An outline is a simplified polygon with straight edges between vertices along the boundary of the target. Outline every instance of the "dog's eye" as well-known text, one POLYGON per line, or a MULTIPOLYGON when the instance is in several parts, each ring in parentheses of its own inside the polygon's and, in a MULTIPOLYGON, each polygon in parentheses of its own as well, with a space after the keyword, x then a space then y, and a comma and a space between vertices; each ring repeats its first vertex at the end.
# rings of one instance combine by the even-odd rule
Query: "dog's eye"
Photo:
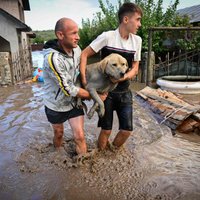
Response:
POLYGON ((114 62, 113 66, 117 66, 116 62, 115 64, 114 62))

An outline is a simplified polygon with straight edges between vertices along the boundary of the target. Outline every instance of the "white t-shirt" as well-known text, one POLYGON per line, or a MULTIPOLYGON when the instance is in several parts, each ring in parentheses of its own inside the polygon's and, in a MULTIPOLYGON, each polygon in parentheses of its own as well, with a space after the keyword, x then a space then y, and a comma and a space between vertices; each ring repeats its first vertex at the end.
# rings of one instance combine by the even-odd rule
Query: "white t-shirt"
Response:
POLYGON ((119 29, 116 29, 116 30, 104 32, 95 39, 90 45, 90 46, 96 53, 100 51, 101 49, 105 47, 112 48, 115 50, 120 51, 131 53, 134 53, 134 61, 140 61, 141 59, 141 52, 142 40, 140 36, 136 35, 130 33, 128 39, 124 39, 120 36, 119 29))

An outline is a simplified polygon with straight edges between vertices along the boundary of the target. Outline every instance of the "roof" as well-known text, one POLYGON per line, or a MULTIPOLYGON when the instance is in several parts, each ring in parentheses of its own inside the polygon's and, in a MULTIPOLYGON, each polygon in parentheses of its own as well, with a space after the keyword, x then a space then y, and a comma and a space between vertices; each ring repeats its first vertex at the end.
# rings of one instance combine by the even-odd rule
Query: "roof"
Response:
POLYGON ((182 16, 184 15, 188 15, 190 19, 190 23, 195 23, 200 22, 200 3, 199 5, 195 5, 195 6, 188 7, 181 9, 177 10, 177 13, 182 16))
POLYGON ((22 0, 22 2, 24 10, 30 10, 30 7, 29 0, 22 0))
POLYGON ((0 8, 0 13, 6 17, 6 18, 12 20, 10 21, 16 22, 14 23, 18 26, 17 29, 25 32, 28 31, 26 32, 32 31, 32 29, 24 23, 16 18, 15 17, 4 10, 0 8))
POLYGON ((33 32, 31 31, 26 33, 29 37, 30 38, 36 38, 36 34, 33 32))

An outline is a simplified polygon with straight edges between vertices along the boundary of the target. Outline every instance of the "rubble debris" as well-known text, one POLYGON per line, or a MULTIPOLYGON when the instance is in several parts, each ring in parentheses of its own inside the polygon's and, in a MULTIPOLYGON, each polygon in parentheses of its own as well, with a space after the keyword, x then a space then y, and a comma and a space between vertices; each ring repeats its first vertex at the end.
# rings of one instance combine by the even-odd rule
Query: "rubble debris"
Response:
POLYGON ((193 132, 200 134, 200 106, 196 105, 188 104, 190 103, 184 101, 174 94, 165 90, 160 89, 154 89, 147 86, 143 89, 137 92, 136 93, 136 97, 140 99, 152 112, 153 114, 161 124, 163 123, 175 131, 176 130, 182 133, 186 133, 193 132))

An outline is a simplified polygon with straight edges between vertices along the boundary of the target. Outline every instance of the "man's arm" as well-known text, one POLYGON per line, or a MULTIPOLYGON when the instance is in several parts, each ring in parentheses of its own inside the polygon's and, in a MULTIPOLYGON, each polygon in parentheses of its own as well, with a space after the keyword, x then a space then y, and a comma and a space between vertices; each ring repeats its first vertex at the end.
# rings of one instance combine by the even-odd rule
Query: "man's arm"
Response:
POLYGON ((45 67, 44 70, 46 69, 46 73, 54 80, 57 85, 63 92, 66 96, 71 96, 75 97, 77 94, 79 90, 79 87, 75 86, 73 79, 70 73, 69 72, 70 66, 64 62, 64 61, 60 55, 60 54, 56 52, 52 52, 46 57, 45 64, 49 67, 45 67))
POLYGON ((79 88, 79 90, 76 96, 83 99, 87 99, 87 100, 91 99, 91 97, 88 91, 82 88, 79 88))
MULTIPOLYGON (((87 58, 88 58, 96 53, 89 45, 88 47, 87 47, 82 51, 81 56, 80 67, 81 81, 84 87, 87 83, 86 76, 86 72, 87 58)), ((91 97, 88 91, 82 88, 80 88, 78 93, 77 96, 78 97, 87 99, 91 99, 91 97)), ((104 101, 106 99, 107 95, 106 93, 102 94, 98 94, 102 101, 104 101)))
POLYGON ((84 87, 85 87, 86 83, 87 83, 86 76, 86 72, 87 58, 88 58, 96 53, 89 45, 88 47, 87 47, 82 51, 81 56, 80 67, 81 81, 84 87))
POLYGON ((129 80, 136 76, 138 74, 139 68, 139 61, 133 61, 131 70, 126 73, 124 77, 124 80, 129 80))
MULTIPOLYGON (((90 100, 92 98, 89 92, 86 90, 82 88, 79 88, 79 90, 77 94, 77 97, 81 97, 79 98, 90 100)), ((104 94, 98 94, 101 100, 104 101, 105 101, 105 100, 107 97, 107 93, 102 93, 104 94)))

